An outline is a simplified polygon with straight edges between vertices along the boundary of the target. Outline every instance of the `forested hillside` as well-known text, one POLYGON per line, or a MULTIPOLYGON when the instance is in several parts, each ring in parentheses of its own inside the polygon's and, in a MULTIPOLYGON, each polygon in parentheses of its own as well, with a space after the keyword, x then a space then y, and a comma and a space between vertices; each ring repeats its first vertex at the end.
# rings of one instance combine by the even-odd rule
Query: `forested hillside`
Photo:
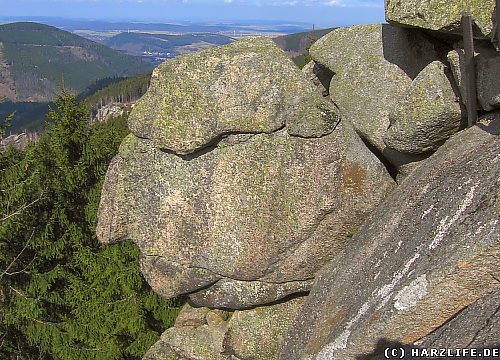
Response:
POLYGON ((88 125, 88 111, 85 106, 78 104, 75 97, 66 92, 55 101, 55 108, 49 113, 47 130, 38 143, 29 145, 24 151, 9 150, 0 156, 0 359, 139 359, 167 327, 171 326, 178 311, 178 302, 164 300, 152 292, 141 275, 139 268, 139 251, 132 243, 127 242, 111 246, 102 246, 97 242, 95 232, 98 205, 105 171, 119 144, 128 132, 125 116, 102 123, 88 125))
POLYGON ((92 109, 95 109, 101 106, 114 102, 125 103, 139 99, 147 90, 151 76, 151 72, 148 73, 136 75, 132 77, 123 79, 117 82, 111 84, 99 90, 92 93, 86 93, 81 97, 84 103, 92 109))
POLYGON ((12 23, 0 26, 0 99, 4 97, 14 101, 34 101, 41 102, 51 100, 63 81, 67 88, 72 89, 76 92, 80 92, 97 80, 104 78, 128 76, 147 71, 151 66, 137 59, 65 31, 46 25, 35 23, 12 23))

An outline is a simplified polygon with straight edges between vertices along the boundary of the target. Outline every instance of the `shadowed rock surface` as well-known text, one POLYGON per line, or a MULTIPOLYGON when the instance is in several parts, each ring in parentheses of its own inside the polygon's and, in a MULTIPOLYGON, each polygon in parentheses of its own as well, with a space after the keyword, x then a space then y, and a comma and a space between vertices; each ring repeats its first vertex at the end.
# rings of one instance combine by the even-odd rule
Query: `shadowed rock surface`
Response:
MULTIPOLYGON (((490 46, 481 44, 475 46, 476 52, 475 58, 477 97, 479 108, 490 111, 500 107, 500 83, 498 75, 500 72, 500 57, 496 51, 490 46)), ((465 85, 465 58, 463 49, 456 48, 448 53, 447 57, 451 67, 455 80, 459 87, 463 102, 467 105, 467 89, 465 85)))
POLYGON ((464 126, 459 99, 452 86, 447 76, 444 64, 436 60, 422 70, 412 83, 403 98, 396 103, 395 107, 389 115, 391 125, 385 135, 384 140, 387 146, 403 153, 420 154, 437 150, 442 143, 464 126))
POLYGON ((461 34, 461 19, 464 12, 470 13, 474 20, 474 36, 490 37, 493 27, 493 23, 495 4, 495 0, 469 0, 465 1, 461 0, 385 0, 385 9, 386 19, 389 23, 408 26, 415 27, 448 33, 461 34))
POLYGON ((371 144, 395 165, 397 166, 419 159, 394 152, 384 152, 386 148, 383 137, 390 124, 389 115, 396 104, 409 88, 414 78, 430 63, 439 58, 433 44, 423 35, 414 30, 399 28, 388 25, 363 25, 336 29, 320 39, 311 47, 310 53, 315 62, 327 68, 334 73, 329 90, 331 100, 339 107, 342 117, 352 122, 359 135, 371 144))
POLYGON ((320 93, 325 97, 329 96, 330 83, 333 76, 333 73, 327 69, 318 65, 315 61, 311 61, 303 67, 302 71, 306 78, 312 82, 320 93))
POLYGON ((373 352, 380 340, 406 344, 410 344, 420 339, 445 323, 456 314, 482 297, 500 289, 500 238, 498 204, 498 181, 500 173, 500 139, 486 130, 493 129, 498 125, 491 123, 487 126, 479 125, 455 135, 432 156, 420 165, 377 209, 342 253, 322 269, 304 306, 283 343, 278 359, 352 359, 373 352))
MULTIPOLYGON (((498 335, 500 332, 500 291, 496 291, 478 300, 461 311, 449 321, 428 335, 411 345, 406 345, 399 343, 390 342, 383 340, 379 342, 379 347, 374 354, 360 357, 357 358, 361 360, 367 359, 376 360, 388 359, 385 355, 385 348, 389 347, 393 349, 403 347, 408 355, 418 349, 418 354, 422 354, 426 350, 428 354, 431 349, 450 349, 453 355, 456 350, 465 349, 471 349, 468 353, 469 356, 472 352, 472 348, 477 354, 481 354, 484 356, 471 356, 466 358, 479 358, 479 357, 491 359, 498 356, 492 356, 495 348, 498 349, 498 335)), ((445 356, 440 357, 447 360, 457 359, 457 356, 445 356)), ((398 358, 395 355, 393 359, 398 358)), ((467 357, 461 356, 462 359, 467 357)))
MULTIPOLYGON (((299 97, 282 89, 284 99, 291 97, 299 101, 294 108, 307 110, 307 117, 302 119, 296 111, 291 118, 280 113, 263 117, 273 123, 278 116, 283 119, 284 128, 267 128, 271 133, 260 133, 261 114, 250 113, 244 132, 227 134, 223 128, 214 133, 218 141, 190 155, 180 155, 163 149, 165 143, 130 135, 122 143, 119 153, 112 162, 105 180, 99 213, 98 237, 104 244, 131 238, 140 248, 142 255, 141 267, 144 275, 155 291, 167 298, 188 294, 195 305, 239 309, 273 302, 289 295, 309 290, 316 271, 343 248, 345 242, 361 225, 370 212, 393 187, 394 183, 381 163, 363 144, 348 121, 338 121, 337 117, 321 117, 315 104, 323 103, 334 112, 334 106, 323 99, 298 69, 294 69, 301 89, 299 97), (304 138, 315 122, 309 117, 315 114, 321 118, 329 132, 318 137, 304 138), (305 103, 300 103, 301 95, 306 97, 305 103)), ((166 101, 165 92, 174 97, 169 101, 187 109, 186 101, 195 108, 204 104, 204 100, 198 97, 186 99, 171 89, 161 90, 153 85, 133 112, 133 120, 143 116, 142 125, 154 124, 157 118, 144 115, 143 109, 166 101)), ((256 39, 242 42, 246 51, 234 51, 234 44, 191 56, 195 58, 204 57, 204 63, 218 62, 220 57, 231 63, 254 52, 251 46, 256 39)), ((204 128, 208 124, 186 112, 184 117, 177 113, 178 128, 190 130, 182 138, 189 144, 199 144, 196 127, 204 128)), ((279 84, 284 74, 274 73, 263 79, 239 83, 241 94, 267 89, 269 84, 279 84)), ((228 74, 224 71, 210 81, 217 83, 228 74)), ((219 103, 207 104, 208 113, 218 108, 219 103)), ((288 64, 290 60, 278 58, 272 61, 288 64)), ((172 143, 166 135, 160 139, 172 143)), ((286 101, 279 106, 287 108, 286 101)), ((193 86, 199 83, 192 78, 193 86)), ((192 62, 187 56, 183 61, 192 62)))
POLYGON ((418 346, 424 348, 443 348, 445 347, 454 349, 467 348, 491 348, 499 345, 500 323, 500 291, 495 291, 467 307, 447 323, 418 342, 418 346))

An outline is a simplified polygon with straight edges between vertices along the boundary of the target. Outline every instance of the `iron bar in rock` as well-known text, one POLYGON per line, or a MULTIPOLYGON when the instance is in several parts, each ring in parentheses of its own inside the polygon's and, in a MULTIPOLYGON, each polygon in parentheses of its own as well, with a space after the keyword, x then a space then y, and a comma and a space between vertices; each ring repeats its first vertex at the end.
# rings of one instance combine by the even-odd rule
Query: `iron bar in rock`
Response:
POLYGON ((500 0, 496 0, 496 28, 497 42, 497 46, 500 53, 500 0))
POLYGON ((477 121, 477 100, 476 77, 475 69, 474 46, 472 24, 472 18, 470 15, 464 14, 462 18, 462 24, 465 60, 465 69, 466 102, 468 118, 468 127, 474 126, 477 121))

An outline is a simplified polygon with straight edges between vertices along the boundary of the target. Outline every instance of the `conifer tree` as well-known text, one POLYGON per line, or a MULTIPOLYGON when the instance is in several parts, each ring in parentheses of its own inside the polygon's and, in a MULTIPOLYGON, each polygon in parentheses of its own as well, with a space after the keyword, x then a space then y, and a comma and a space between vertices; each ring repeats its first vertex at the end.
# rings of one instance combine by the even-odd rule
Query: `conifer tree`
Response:
POLYGON ((117 118, 105 123, 88 125, 89 112, 71 94, 64 92, 55 102, 56 108, 49 112, 47 130, 37 144, 32 144, 23 151, 9 150, 0 156, 0 309, 0 358, 107 359, 139 359, 158 338, 162 331, 173 323, 179 307, 178 302, 161 299, 148 287, 141 275, 138 264, 139 251, 132 243, 126 242, 111 246, 102 246, 97 242, 95 232, 100 191, 107 166, 127 132, 126 117, 117 118))

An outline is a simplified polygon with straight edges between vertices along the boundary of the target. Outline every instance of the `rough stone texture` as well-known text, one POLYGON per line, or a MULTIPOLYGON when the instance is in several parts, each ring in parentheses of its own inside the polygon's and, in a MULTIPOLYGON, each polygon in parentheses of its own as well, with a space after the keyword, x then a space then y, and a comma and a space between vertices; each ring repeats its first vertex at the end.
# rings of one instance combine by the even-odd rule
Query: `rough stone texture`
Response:
POLYGON ((466 308, 450 321, 429 335, 418 341, 417 346, 424 348, 443 348, 445 347, 458 349, 467 347, 472 348, 483 348, 497 346, 499 345, 500 324, 500 291, 496 291, 482 298, 466 308))
POLYGON ((325 97, 329 96, 329 89, 331 80, 333 76, 332 72, 313 61, 311 61, 305 65, 302 70, 307 79, 311 81, 315 86, 320 93, 325 97))
MULTIPOLYGON (((490 47, 477 45, 475 59, 476 67, 477 97, 479 108, 490 111, 500 107, 500 82, 498 75, 500 72, 500 58, 497 52, 490 47)), ((463 70, 465 66, 464 50, 457 47, 448 53, 447 57, 451 67, 456 83, 458 84, 463 102, 467 107, 467 90, 465 86, 465 74, 463 70)))
MULTIPOLYGON (((215 322, 208 323, 207 319, 215 311, 205 308, 193 308, 189 305, 185 305, 181 312, 184 320, 180 322, 177 320, 175 326, 166 330, 158 341, 151 347, 143 358, 143 360, 229 360, 233 359, 227 354, 224 354, 223 344, 223 340, 228 327, 227 321, 221 318, 219 322, 215 322), (191 317, 191 321, 183 321, 191 317), (200 315, 205 313, 205 317, 200 315)), ((219 316, 218 312, 215 316, 219 316)))
POLYGON ((469 0, 465 1, 461 0, 385 0, 386 19, 389 23, 414 27, 449 33, 461 34, 461 18, 464 10, 471 14, 475 22, 474 31, 474 35, 480 37, 490 37, 493 29, 493 23, 495 4, 495 0, 469 0))
POLYGON ((238 359, 245 360, 275 360, 279 346, 289 327, 295 317, 301 309, 304 302, 304 298, 298 298, 280 304, 252 309, 245 311, 236 311, 230 321, 228 331, 225 336, 224 343, 224 348, 227 353, 235 355, 238 359))
POLYGON ((420 339, 445 323, 461 310, 486 295, 500 289, 499 184, 500 138, 490 133, 497 129, 500 116, 486 125, 481 124, 453 136, 433 155, 418 167, 377 209, 341 254, 323 268, 317 276, 312 291, 282 345, 278 359, 354 359, 370 353, 382 342, 410 344, 420 339))
POLYGON ((384 140, 387 146, 400 152, 418 154, 434 151, 447 139, 462 127, 466 121, 462 121, 462 113, 459 100, 447 76, 445 65, 438 60, 428 65, 413 81, 403 98, 397 102, 389 116, 391 125, 385 135, 384 140))
POLYGON ((409 175, 419 166, 424 162, 425 162, 425 159, 422 160, 413 162, 406 164, 403 165, 398 168, 398 172, 396 176, 396 180, 397 184, 401 184, 404 179, 409 175))
POLYGON ((106 244, 132 238, 142 252, 141 265, 143 274, 155 291, 167 298, 188 294, 195 305, 239 309, 275 302, 292 294, 308 291, 317 270, 343 248, 345 242, 359 227, 370 212, 395 185, 383 165, 366 147, 347 120, 339 123, 334 104, 322 98, 297 68, 269 40, 254 38, 173 60, 155 70, 155 78, 147 94, 135 107, 131 122, 134 132, 125 139, 108 170, 102 194, 97 233, 100 240, 106 244), (246 96, 251 96, 250 108, 233 107, 246 96), (219 118, 215 123, 199 117, 200 114, 211 114, 219 118), (256 104, 271 106, 273 110, 261 112, 256 104), (279 94, 279 104, 272 101, 269 94, 279 94), (164 127, 157 127, 159 119, 169 119, 164 127), (179 84, 172 83, 179 76, 179 84))
MULTIPOLYGON (((309 291, 313 283, 312 279, 308 280, 290 281, 282 283, 269 283, 265 281, 242 281, 231 279, 221 279, 208 288, 200 290, 195 293, 190 295, 191 300, 199 306, 214 306, 215 303, 219 307, 232 309, 253 307, 256 304, 262 304, 271 303, 277 299, 281 299, 288 294, 301 293, 309 291)), ((340 245, 336 244, 337 248, 340 245)))
POLYGON ((433 44, 416 30, 400 28, 389 25, 364 25, 336 29, 320 39, 311 47, 310 53, 314 61, 334 72, 329 91, 331 100, 339 107, 342 117, 351 121, 359 135, 374 146, 396 166, 417 160, 408 155, 387 151, 383 137, 390 123, 389 114, 395 105, 406 92, 417 74, 433 61, 439 58, 433 44))
MULTIPOLYGON (((424 351, 428 352, 432 349, 471 349, 469 353, 470 355, 473 349, 480 353, 498 348, 498 335, 500 331, 500 291, 496 291, 483 297, 467 307, 452 319, 425 337, 410 345, 405 345, 399 342, 379 342, 377 351, 372 354, 363 357, 363 359, 377 360, 388 359, 385 355, 385 348, 398 349, 402 347, 405 349, 406 354, 410 354, 414 349, 418 349, 421 355, 424 351)), ((490 359, 495 357, 488 355, 492 354, 487 352, 481 357, 490 359)), ((462 359, 471 359, 480 357, 476 355, 468 357, 459 357, 462 359)), ((458 357, 454 357, 440 357, 444 359, 451 360, 458 357)), ((394 356, 390 358, 395 360, 399 356, 394 356)))
POLYGON ((151 139, 155 147, 172 151, 178 154, 189 154, 208 146, 225 134, 238 133, 270 133, 279 129, 286 125, 289 133, 304 137, 319 137, 332 131, 338 116, 333 105, 317 96, 311 96, 316 91, 285 53, 275 45, 271 39, 255 37, 246 39, 224 46, 216 47, 193 54, 178 57, 162 64, 154 70, 148 91, 136 105, 130 116, 129 127, 137 137, 151 139))
POLYGON ((188 293, 196 305, 237 309, 276 301, 290 294, 309 290, 315 272, 341 249, 352 232, 357 230, 369 213, 393 187, 394 183, 381 163, 367 149, 347 121, 342 121, 333 133, 319 138, 307 139, 288 135, 286 128, 271 134, 230 135, 208 151, 189 158, 181 157, 155 148, 152 141, 129 135, 122 144, 118 156, 112 161, 105 181, 99 214, 98 237, 104 244, 132 238, 142 251, 142 272, 155 291, 168 298, 188 293))
POLYGON ((144 360, 212 360, 271 360, 275 359, 281 340, 288 330, 289 325, 300 310, 304 302, 304 298, 296 298, 283 303, 230 313, 219 310, 211 310, 207 308, 194 308, 187 304, 183 308, 176 322, 175 326, 165 331, 158 342, 145 355, 144 360))

